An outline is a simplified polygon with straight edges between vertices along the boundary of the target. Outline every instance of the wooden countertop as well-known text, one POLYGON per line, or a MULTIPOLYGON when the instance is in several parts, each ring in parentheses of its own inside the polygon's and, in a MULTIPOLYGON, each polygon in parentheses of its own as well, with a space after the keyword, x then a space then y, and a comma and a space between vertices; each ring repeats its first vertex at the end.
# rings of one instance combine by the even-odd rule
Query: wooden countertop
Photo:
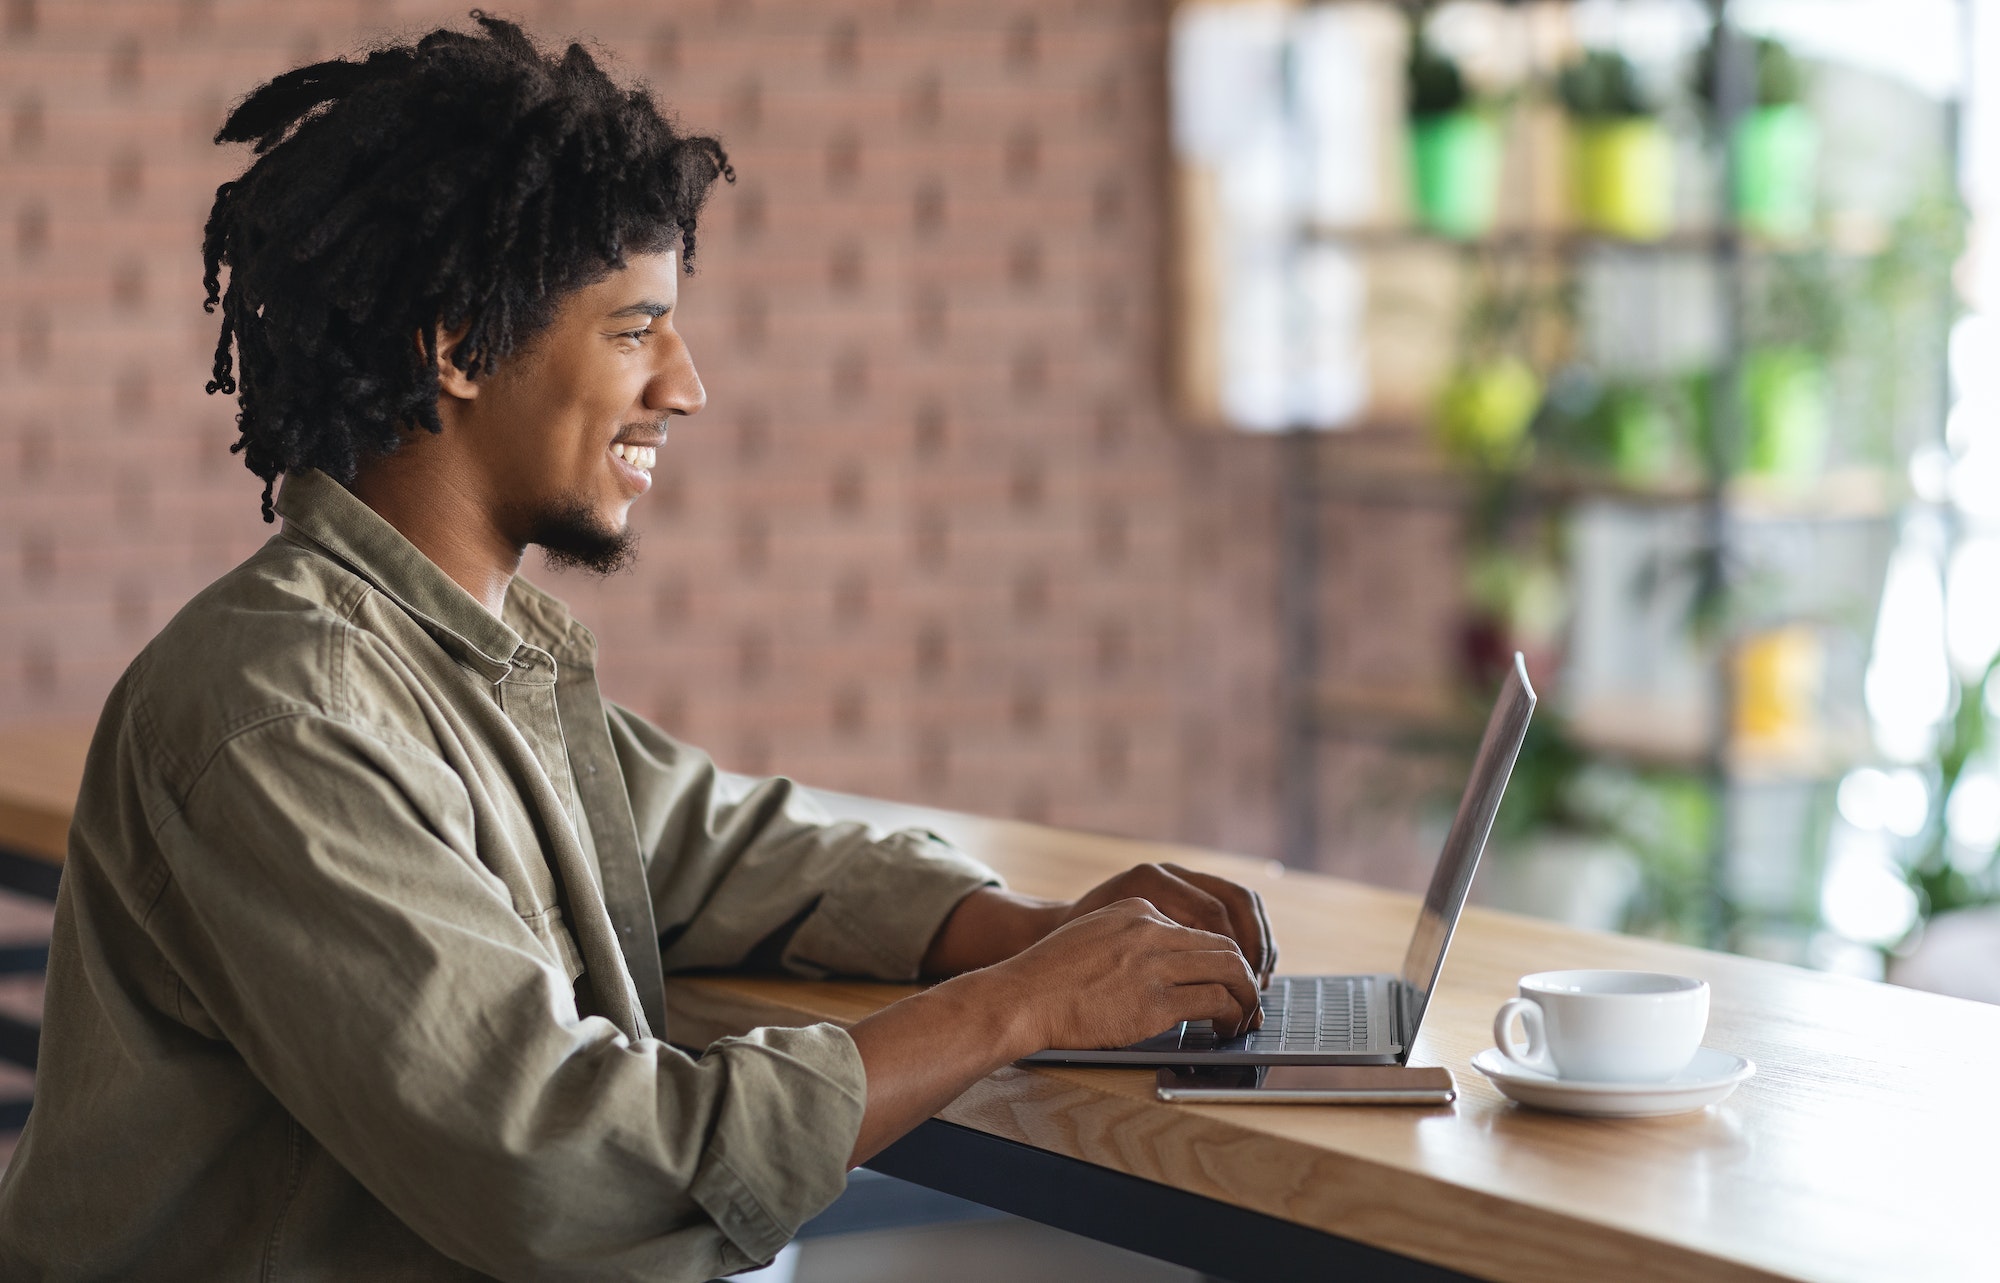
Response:
POLYGON ((66 852, 68 828, 93 728, 88 724, 67 723, 0 729, 0 847, 60 865, 66 852))
MULTIPOLYGON (((2000 1062, 2000 1008, 1644 940, 1585 932, 1478 909, 1464 918, 1412 1059, 1451 1067, 1462 1089, 1457 1105, 1437 1109, 1164 1105, 1153 1097, 1150 1070, 1006 1068, 978 1084, 941 1114, 950 1121, 1468 1273, 1510 1283, 1714 1283, 1770 1279, 1882 1283, 2000 1279, 2000 1246, 1986 1228, 2000 1184, 2000 1123, 1972 1092, 2000 1062), (1760 1072, 1724 1103, 1696 1115, 1651 1120, 1591 1120, 1538 1113, 1507 1103, 1467 1062, 1490 1041, 1490 1016, 1522 973, 1564 966, 1634 967, 1700 975, 1714 986, 1709 1044, 1755 1058, 1760 1072)), ((1068 895, 1138 860, 1169 858, 1240 878, 1263 891, 1291 972, 1386 970, 1398 964, 1416 908, 1413 898, 1262 862, 828 794, 829 809, 886 828, 922 824, 962 844, 1031 894, 1068 895)), ((669 982, 676 1040, 697 1042, 763 1024, 857 1020, 909 990, 889 985, 704 977, 669 982)), ((0 845, 59 861, 88 731, 73 727, 0 732, 0 845)))
MULTIPOLYGON (((1475 909, 1462 922, 1412 1060, 1452 1068, 1462 1096, 1442 1109, 1167 1105, 1154 1099, 1150 1070, 1006 1068, 977 1085, 942 1113, 944 1119, 1468 1273, 1511 1283, 1798 1280, 1880 1283, 2000 1278, 2000 1244, 1986 1228, 2000 1184, 2000 1123, 1972 1092, 2000 1060, 2000 1008, 1685 947, 1577 930, 1475 909), (1708 1044, 1753 1057, 1759 1073, 1722 1104, 1693 1115, 1651 1120, 1596 1120, 1539 1113, 1509 1103, 1467 1062, 1490 1042, 1491 1015, 1527 971, 1580 966, 1665 970, 1704 977, 1714 988, 1708 1044)), ((1263 892, 1284 952, 1280 969, 1297 972, 1394 970, 1417 912, 1414 898, 1255 861, 824 794, 834 812, 886 827, 922 824, 980 855, 1027 893, 1068 895, 1138 860, 1168 858, 1244 880, 1263 892)), ((675 1038, 701 1040, 767 1023, 858 1019, 908 990, 881 985, 709 977, 669 981, 675 1038)))

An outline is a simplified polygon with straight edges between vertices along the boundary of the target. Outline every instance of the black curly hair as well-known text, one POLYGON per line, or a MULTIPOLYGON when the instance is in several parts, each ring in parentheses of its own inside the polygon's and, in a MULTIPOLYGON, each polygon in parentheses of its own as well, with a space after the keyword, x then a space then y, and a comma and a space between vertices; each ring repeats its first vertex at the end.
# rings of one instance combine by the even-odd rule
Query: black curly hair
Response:
POLYGON ((317 467, 348 485, 366 460, 389 453, 416 426, 439 433, 436 333, 467 327, 451 358, 460 369, 483 374, 534 339, 564 295, 623 267, 624 255, 678 248, 692 272, 697 215, 717 177, 735 178, 717 139, 679 134, 642 89, 620 89, 580 45, 546 56, 518 26, 474 9, 475 33, 440 29, 411 44, 378 48, 361 60, 333 59, 287 72, 253 92, 230 114, 214 141, 253 144, 256 157, 245 175, 218 188, 204 236, 206 309, 222 316, 209 391, 238 396, 236 451, 264 482, 263 517, 273 521, 272 490, 280 474, 317 467))

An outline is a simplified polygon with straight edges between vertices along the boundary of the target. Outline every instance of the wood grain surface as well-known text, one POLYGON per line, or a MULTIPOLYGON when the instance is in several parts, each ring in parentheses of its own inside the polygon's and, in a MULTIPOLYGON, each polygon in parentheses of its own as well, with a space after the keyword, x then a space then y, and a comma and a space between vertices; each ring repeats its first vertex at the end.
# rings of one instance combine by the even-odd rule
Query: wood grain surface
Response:
MULTIPOLYGON (((1581 931, 1479 909, 1464 918, 1412 1060, 1452 1068, 1462 1093, 1453 1107, 1195 1106, 1158 1103, 1147 1069, 1005 1068, 970 1089, 941 1116, 967 1126, 1490 1279, 1522 1283, 1796 1280, 1879 1283, 2000 1279, 2000 1245, 1989 1229, 1999 1188, 2000 1122, 1974 1091, 2000 1062, 2000 1008, 1644 940, 1581 931), (1760 1072, 1722 1104, 1692 1115, 1652 1120, 1593 1120, 1540 1113, 1507 1103, 1467 1061, 1490 1042, 1490 1016, 1527 971, 1587 966, 1644 968, 1701 976, 1714 986, 1709 1045, 1753 1057, 1760 1072)), ((830 811, 884 828, 926 826, 981 856, 1027 893, 1066 897, 1137 861, 1169 859, 1240 879, 1263 892, 1291 973, 1395 970, 1417 910, 1412 897, 1235 857, 822 793, 830 811)), ((869 983, 702 976, 669 981, 674 1040, 697 1044, 763 1024, 858 1020, 911 990, 869 983)), ((88 730, 62 727, 0 732, 0 845, 60 860, 88 730)))
POLYGON ((61 724, 0 729, 0 848, 61 864, 66 850, 68 829, 92 731, 88 724, 61 724))
MULTIPOLYGON (((1452 1068, 1462 1096, 1449 1108, 1197 1106, 1158 1103, 1149 1070, 1007 1068, 975 1086, 941 1115, 951 1121, 1473 1274, 1520 1283, 1785 1279, 1856 1283, 2000 1279, 2000 1245, 1987 1228, 1999 1187, 2000 1124, 1972 1093, 2000 1057, 2000 1008, 1646 940, 1581 931, 1479 909, 1464 918, 1412 1060, 1452 1068), (1708 1044, 1752 1057, 1760 1072, 1725 1102, 1695 1114, 1662 1119, 1598 1120, 1539 1113, 1508 1102, 1467 1062, 1490 1042, 1491 1015, 1525 972, 1562 967, 1624 967, 1702 976, 1714 987, 1708 1044)), ((1025 892, 1065 896, 1137 861, 1165 858, 1241 879, 1264 893, 1283 949, 1281 969, 1295 972, 1395 970, 1417 910, 1411 897, 1244 859, 823 794, 832 812, 884 827, 927 826, 989 861, 1025 892)), ((909 990, 896 986, 710 977, 670 981, 675 1040, 698 1041, 762 1024, 826 1019, 850 1023, 909 990)))

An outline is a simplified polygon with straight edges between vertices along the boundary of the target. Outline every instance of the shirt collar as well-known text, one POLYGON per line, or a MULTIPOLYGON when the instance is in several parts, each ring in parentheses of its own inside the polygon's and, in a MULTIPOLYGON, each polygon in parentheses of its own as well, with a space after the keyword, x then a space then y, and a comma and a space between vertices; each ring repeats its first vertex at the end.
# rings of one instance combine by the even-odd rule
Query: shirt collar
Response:
POLYGON ((524 641, 537 641, 553 653, 575 632, 561 603, 516 578, 509 594, 507 616, 530 637, 493 615, 375 511, 322 471, 310 470, 287 474, 275 506, 285 520, 285 533, 314 543, 371 583, 422 624, 450 652, 494 683, 506 678, 524 641))
POLYGON ((575 620, 564 603, 517 574, 511 582, 504 608, 504 618, 529 642, 548 651, 566 667, 595 668, 596 640, 588 628, 575 620))

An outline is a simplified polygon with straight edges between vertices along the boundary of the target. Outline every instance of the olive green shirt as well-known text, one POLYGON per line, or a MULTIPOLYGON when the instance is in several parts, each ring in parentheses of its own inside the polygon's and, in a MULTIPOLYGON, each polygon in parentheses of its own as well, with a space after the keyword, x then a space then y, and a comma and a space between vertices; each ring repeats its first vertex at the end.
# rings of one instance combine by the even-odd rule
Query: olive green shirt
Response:
POLYGON ((842 1189, 866 1083, 854 1042, 836 1026, 759 1030, 690 1056, 664 1042, 661 969, 759 966, 908 980, 950 908, 994 875, 922 832, 882 837, 826 818, 790 781, 739 782, 598 693, 593 637, 552 598, 517 579, 498 620, 374 512, 321 473, 286 480, 280 534, 188 605, 133 663, 109 699, 90 753, 58 900, 35 1106, 0 1193, 0 1279, 704 1279, 765 1261, 842 1189))

